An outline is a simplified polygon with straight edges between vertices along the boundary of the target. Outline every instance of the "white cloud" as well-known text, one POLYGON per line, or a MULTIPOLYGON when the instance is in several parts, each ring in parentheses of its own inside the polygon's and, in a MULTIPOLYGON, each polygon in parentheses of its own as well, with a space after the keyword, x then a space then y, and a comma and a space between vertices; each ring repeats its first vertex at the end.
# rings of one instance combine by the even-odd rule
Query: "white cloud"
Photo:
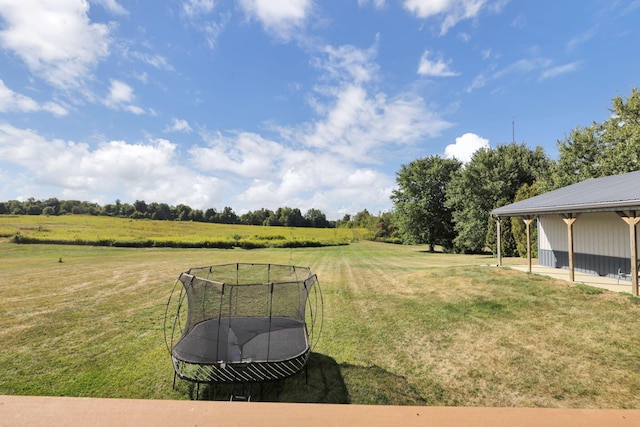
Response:
POLYGON ((103 7, 108 11, 114 14, 126 16, 130 14, 126 9, 115 0, 89 0, 93 3, 99 4, 103 7))
POLYGON ((476 134, 472 133, 466 133, 461 136, 456 138, 454 144, 450 144, 446 146, 444 156, 446 158, 455 158, 464 163, 468 163, 471 159, 473 155, 477 150, 490 147, 488 139, 483 138, 476 134))
MULTIPOLYGON (((49 140, 32 130, 16 128, 6 124, 0 124, 0 158, 20 166, 21 174, 29 176, 29 181, 43 187, 53 187, 58 189, 55 193, 66 197, 93 200, 98 194, 103 198, 110 194, 130 200, 139 199, 170 203, 186 203, 195 208, 209 207, 216 204, 224 186, 218 178, 201 175, 177 161, 177 145, 165 139, 150 139, 146 142, 133 144, 122 141, 105 141, 94 148, 87 144, 57 139, 49 140)), ((22 185, 17 179, 15 185, 22 185)))
POLYGON ((527 21, 525 13, 521 13, 517 16, 511 22, 511 27, 521 30, 525 28, 527 24, 527 21))
POLYGON ((136 105, 132 104, 134 98, 133 88, 122 81, 111 79, 110 82, 109 94, 103 103, 108 107, 114 109, 120 109, 131 112, 136 115, 144 114, 145 112, 142 108, 136 105))
POLYGON ((342 161, 331 154, 314 153, 307 151, 289 151, 283 152, 281 165, 273 175, 254 179, 250 185, 238 198, 238 203, 250 206, 262 206, 272 209, 282 206, 298 207, 304 212, 311 208, 321 209, 329 218, 340 218, 345 212, 354 213, 362 210, 362 206, 366 206, 374 213, 387 205, 394 183, 393 178, 371 169, 363 168, 355 168, 349 163, 342 161))
POLYGON ((231 18, 231 13, 222 14, 218 21, 209 20, 205 22, 200 25, 195 25, 196 28, 204 34, 207 44, 211 49, 215 48, 218 38, 222 33, 227 25, 231 18))
POLYGON ((164 130, 164 132, 175 132, 188 133, 192 132, 192 129, 187 121, 183 119, 180 119, 174 118, 171 125, 166 126, 164 130))
POLYGON ((53 102, 40 103, 33 99, 25 95, 19 94, 13 91, 7 87, 2 79, 0 79, 0 112, 20 112, 24 113, 28 112, 45 111, 49 112, 57 116, 64 116, 68 114, 68 110, 60 104, 53 102))
POLYGON ((534 51, 532 56, 515 61, 489 75, 483 74, 477 75, 465 91, 469 92, 487 85, 491 81, 495 81, 506 78, 508 76, 514 76, 516 79, 521 78, 531 78, 532 75, 537 75, 537 79, 541 81, 578 70, 580 66, 580 62, 574 62, 558 66, 555 65, 552 59, 540 56, 534 51))
POLYGON ((487 81, 486 77, 482 74, 481 74, 477 76, 476 76, 470 85, 467 87, 466 92, 470 93, 471 92, 476 89, 483 87, 486 85, 487 81))
POLYGON ((81 0, 0 0, 0 15, 4 21, 0 36, 0 42, 7 49, 11 51, 25 62, 30 71, 54 86, 64 88, 77 88, 82 86, 83 82, 92 77, 94 66, 108 56, 110 40, 109 29, 105 24, 91 23, 88 15, 89 3, 81 0))
POLYGON ((450 77, 459 75, 460 74, 450 69, 450 62, 445 62, 440 54, 434 61, 428 60, 431 53, 430 51, 426 50, 421 57, 418 69, 418 74, 425 76, 440 77, 450 77))
POLYGON ((350 45, 344 45, 336 47, 329 45, 324 47, 322 57, 316 58, 313 62, 314 66, 321 69, 326 72, 324 79, 343 81, 352 81, 359 84, 368 82, 372 80, 378 72, 379 68, 378 64, 374 61, 377 51, 377 46, 378 36, 376 36, 376 41, 373 46, 367 49, 360 49, 350 45))
POLYGON ((521 59, 514 62, 494 73, 493 78, 498 79, 513 73, 528 73, 534 71, 548 68, 553 63, 550 59, 537 56, 521 59))
POLYGON ((273 174, 278 160, 284 149, 279 143, 266 139, 256 133, 242 132, 228 137, 218 133, 211 135, 202 135, 208 145, 204 147, 196 146, 189 150, 191 164, 204 171, 225 171, 246 177, 256 177, 273 174))
POLYGON ((560 66, 552 67, 543 71, 539 79, 544 79, 556 77, 560 75, 576 71, 579 67, 580 63, 578 62, 574 62, 566 64, 560 66))
POLYGON ((288 40, 294 35, 296 31, 302 28, 308 17, 312 9, 313 4, 311 0, 240 0, 240 4, 247 16, 251 19, 256 19, 261 22, 264 28, 275 36, 284 40, 288 40))
POLYGON ((403 7, 420 18, 427 19, 436 16, 442 16, 442 21, 440 29, 440 35, 446 34, 448 30, 463 20, 474 18, 478 15, 485 4, 487 0, 404 0, 403 7))
POLYGON ((187 0, 182 2, 182 17, 185 20, 186 24, 202 34, 209 48, 214 49, 216 46, 218 37, 220 36, 229 22, 232 15, 230 11, 221 12, 216 15, 212 14, 216 10, 217 2, 213 0, 187 0))
POLYGON ((157 54, 151 54, 140 52, 135 51, 130 53, 130 55, 158 69, 167 70, 172 71, 173 67, 167 60, 163 55, 157 54))
POLYGON ((358 5, 361 7, 368 4, 369 3, 373 3, 373 4, 376 9, 380 9, 384 8, 386 4, 386 0, 358 0, 358 5))
POLYGON ((325 85, 316 87, 316 95, 310 98, 311 104, 319 115, 318 119, 301 127, 290 139, 294 141, 303 141, 307 146, 330 151, 352 161, 367 163, 378 163, 384 161, 385 152, 399 145, 412 143, 427 137, 434 137, 451 125, 437 114, 428 109, 424 99, 410 92, 400 93, 390 96, 378 90, 375 85, 379 68, 375 61, 376 44, 368 49, 358 49, 352 46, 326 47, 313 64, 325 73, 321 78, 325 85))
POLYGON ((213 11, 215 4, 213 0, 185 0, 182 5, 183 12, 187 15, 191 17, 199 15, 205 15, 213 11))
POLYGON ((133 89, 127 84, 123 82, 116 80, 112 79, 107 100, 109 103, 118 104, 123 103, 127 103, 131 101, 133 97, 133 89))
POLYGON ((597 27, 593 27, 579 35, 571 39, 566 45, 567 51, 574 51, 580 46, 586 43, 594 37, 597 33, 597 27))

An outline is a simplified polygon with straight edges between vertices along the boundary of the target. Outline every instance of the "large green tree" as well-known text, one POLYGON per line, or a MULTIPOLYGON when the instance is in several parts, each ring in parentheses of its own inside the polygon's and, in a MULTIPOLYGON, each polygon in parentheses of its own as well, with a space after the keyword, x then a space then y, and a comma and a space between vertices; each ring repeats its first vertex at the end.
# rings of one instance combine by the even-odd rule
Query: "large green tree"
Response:
POLYGON ((430 252, 434 251, 435 245, 442 245, 445 250, 451 249, 454 233, 451 211, 445 204, 446 189, 453 176, 461 167, 461 162, 454 159, 445 159, 436 155, 415 160, 406 165, 402 166, 396 177, 398 188, 392 192, 391 200, 394 202, 396 223, 402 240, 407 243, 422 244, 429 244, 430 252))
POLYGON ((595 178, 640 170, 640 90, 633 88, 630 96, 626 98, 618 96, 613 99, 609 118, 601 123, 595 122, 588 126, 574 128, 567 137, 558 141, 558 147, 559 157, 552 180, 547 189, 559 188, 591 178, 595 178))
MULTIPOLYGON (((474 253, 484 252, 489 244, 489 249, 496 250, 490 246, 495 243, 490 234, 490 210, 513 202, 517 191, 525 184, 532 184, 540 179, 546 179, 552 164, 540 146, 530 150, 525 144, 511 143, 491 148, 479 149, 473 156, 471 160, 452 180, 447 191, 447 206, 453 210, 453 218, 456 234, 454 241, 454 249, 459 252, 474 253)), ((505 256, 515 255, 516 249, 515 243, 511 237, 505 241, 505 256)), ((511 235, 510 223, 506 222, 504 231, 507 237, 511 235)))

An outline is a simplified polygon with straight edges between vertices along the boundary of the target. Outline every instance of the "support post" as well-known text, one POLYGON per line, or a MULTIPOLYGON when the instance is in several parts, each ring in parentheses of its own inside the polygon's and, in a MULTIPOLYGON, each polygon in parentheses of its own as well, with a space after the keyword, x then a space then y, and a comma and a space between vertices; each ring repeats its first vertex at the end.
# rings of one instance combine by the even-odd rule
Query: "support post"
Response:
POLYGON ((500 217, 496 217, 497 237, 497 248, 498 266, 502 266, 502 260, 501 241, 501 223, 502 219, 500 217))
POLYGON ((563 214, 563 221, 567 224, 568 234, 568 247, 569 265, 569 269, 570 281, 573 282, 575 281, 575 275, 574 252, 573 225, 578 216, 577 214, 563 214))
POLYGON ((636 226, 640 220, 637 211, 632 211, 627 213, 617 212, 620 217, 629 225, 630 248, 632 287, 632 293, 635 297, 639 295, 638 278, 638 264, 637 241, 637 235, 636 226))
POLYGON ((531 217, 524 217, 523 220, 525 224, 526 228, 527 251, 528 265, 528 269, 529 273, 532 273, 532 262, 531 243, 531 239, 530 226, 532 222, 534 219, 531 217))

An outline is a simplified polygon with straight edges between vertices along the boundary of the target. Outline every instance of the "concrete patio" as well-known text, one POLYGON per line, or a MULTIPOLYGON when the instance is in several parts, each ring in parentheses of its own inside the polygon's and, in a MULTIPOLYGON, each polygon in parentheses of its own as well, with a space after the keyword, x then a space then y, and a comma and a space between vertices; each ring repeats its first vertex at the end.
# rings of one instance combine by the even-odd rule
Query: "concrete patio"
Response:
MULTIPOLYGON (((582 283, 587 285, 605 289, 616 292, 623 292, 632 293, 631 281, 627 278, 621 278, 618 282, 618 278, 607 277, 603 277, 575 271, 574 273, 575 283, 582 283)), ((569 270, 536 265, 532 265, 532 274, 537 274, 551 277, 559 280, 570 281, 569 270)), ((528 272, 528 265, 511 265, 504 267, 526 272, 528 272)))

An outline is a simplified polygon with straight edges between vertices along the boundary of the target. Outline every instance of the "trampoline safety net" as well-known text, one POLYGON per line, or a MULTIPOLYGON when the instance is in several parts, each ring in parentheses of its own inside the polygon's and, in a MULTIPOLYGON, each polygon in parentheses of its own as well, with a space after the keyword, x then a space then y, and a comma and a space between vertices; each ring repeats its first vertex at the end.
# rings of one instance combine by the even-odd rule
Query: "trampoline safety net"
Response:
POLYGON ((322 312, 322 297, 317 277, 309 268, 286 265, 236 263, 193 268, 180 274, 170 295, 165 316, 165 338, 176 375, 183 379, 199 383, 243 383, 279 380, 300 372, 305 366, 310 352, 319 337, 322 312))

